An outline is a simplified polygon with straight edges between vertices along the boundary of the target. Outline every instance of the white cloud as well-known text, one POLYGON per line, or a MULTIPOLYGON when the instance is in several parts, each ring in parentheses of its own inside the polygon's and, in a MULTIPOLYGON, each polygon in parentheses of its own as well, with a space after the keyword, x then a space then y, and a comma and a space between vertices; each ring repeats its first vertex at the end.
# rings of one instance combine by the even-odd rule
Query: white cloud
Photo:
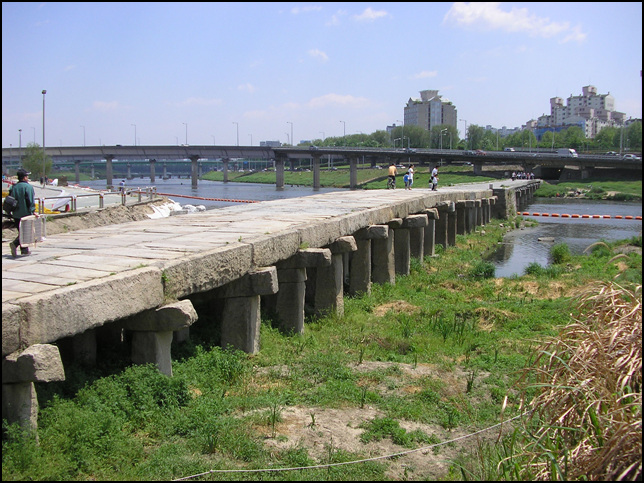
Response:
POLYGON ((63 71, 67 72, 72 70, 76 68, 76 65, 69 65, 65 67, 64 67, 63 71))
POLYGON ((314 58, 319 58, 321 61, 326 62, 329 60, 328 55, 324 52, 317 49, 312 49, 308 51, 309 55, 314 58))
POLYGON ((320 6, 306 6, 304 7, 295 7, 291 9, 291 13, 295 15, 302 13, 321 11, 322 7, 320 6))
POLYGON ((331 20, 329 20, 326 24, 326 26, 336 26, 340 25, 340 19, 345 16, 349 13, 345 10, 339 10, 334 14, 332 15, 331 20))
POLYGON ((435 77, 437 76, 437 71, 423 71, 410 77, 412 79, 419 79, 435 77))
POLYGON ((382 10, 378 11, 375 11, 368 7, 362 13, 358 15, 354 15, 354 18, 358 21, 367 21, 369 22, 374 21, 379 18, 385 17, 389 15, 386 11, 382 10))
POLYGON ((361 97, 355 97, 350 95, 326 94, 326 95, 314 98, 311 99, 307 104, 308 107, 315 108, 322 108, 330 106, 340 106, 354 108, 361 108, 369 106, 371 103, 367 98, 361 97))
POLYGON ((572 30, 567 36, 562 39, 560 43, 565 43, 571 41, 582 42, 586 39, 587 35, 581 31, 581 26, 577 26, 572 29, 572 30))
POLYGON ((256 89, 253 85, 249 83, 245 83, 238 86, 237 89, 241 91, 246 91, 250 93, 254 93, 256 90, 256 89))
POLYGON ((443 23, 451 23, 460 27, 487 30, 502 30, 508 32, 524 32, 531 36, 549 38, 561 34, 568 34, 563 41, 583 41, 587 35, 581 32, 581 27, 577 27, 571 30, 570 22, 555 22, 546 17, 542 18, 530 13, 527 8, 513 8, 509 11, 501 10, 499 2, 473 2, 469 3, 455 2, 443 19, 443 23))

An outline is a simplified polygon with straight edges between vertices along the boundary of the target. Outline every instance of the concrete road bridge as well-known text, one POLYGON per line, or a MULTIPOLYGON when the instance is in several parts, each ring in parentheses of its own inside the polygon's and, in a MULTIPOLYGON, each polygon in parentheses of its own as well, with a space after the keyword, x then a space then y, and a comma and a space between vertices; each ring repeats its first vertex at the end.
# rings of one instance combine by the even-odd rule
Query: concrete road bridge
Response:
MULTIPOLYGON (((472 163, 475 174, 481 174, 486 165, 521 165, 526 172, 534 172, 541 178, 558 178, 558 172, 567 167, 573 167, 582 171, 581 178, 591 177, 596 169, 628 170, 641 177, 642 169, 642 160, 630 160, 615 156, 597 155, 581 155, 576 158, 563 157, 551 152, 506 152, 490 151, 480 155, 473 151, 424 149, 357 148, 329 147, 320 148, 307 146, 292 147, 222 146, 210 145, 154 146, 115 146, 76 147, 47 147, 46 152, 56 165, 74 163, 78 183, 80 165, 84 163, 105 163, 107 188, 113 188, 113 163, 149 162, 150 177, 154 184, 156 175, 155 166, 157 162, 182 160, 189 163, 193 189, 197 187, 200 163, 219 161, 223 164, 224 182, 227 181, 228 166, 232 159, 261 159, 273 162, 276 170, 276 188, 284 187, 284 171, 288 164, 292 170, 296 161, 304 159, 310 160, 313 176, 313 189, 319 189, 319 173, 321 161, 325 157, 341 159, 350 166, 349 185, 354 190, 357 186, 357 163, 385 166, 391 163, 424 166, 454 163, 472 163)), ((18 149, 2 148, 3 170, 17 167, 19 160, 18 149)))
POLYGON ((96 364, 104 345, 120 345, 128 351, 132 363, 155 363, 161 372, 171 376, 171 342, 185 340, 201 312, 220 327, 221 344, 255 354, 260 348, 261 307, 275 314, 279 329, 287 333, 303 333, 305 314, 343 313, 343 295, 369 292, 373 283, 395 283, 395 275, 408 275, 411 259, 434 255, 435 245, 455 246, 457 234, 468 234, 494 217, 507 218, 529 202, 540 181, 506 181, 502 184, 476 183, 438 189, 344 191, 240 205, 203 212, 93 228, 52 235, 32 249, 32 255, 12 258, 7 241, 2 244, 2 417, 33 427, 37 424, 37 401, 34 383, 65 379, 63 360, 78 364, 96 364))

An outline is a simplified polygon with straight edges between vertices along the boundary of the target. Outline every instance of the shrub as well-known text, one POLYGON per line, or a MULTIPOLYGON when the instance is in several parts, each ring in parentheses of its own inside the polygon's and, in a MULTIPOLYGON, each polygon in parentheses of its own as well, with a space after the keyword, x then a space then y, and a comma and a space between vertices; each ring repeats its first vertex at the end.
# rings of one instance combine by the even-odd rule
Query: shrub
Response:
POLYGON ((571 254, 570 249, 567 244, 563 243, 558 243, 560 244, 556 244, 551 248, 550 253, 554 264, 562 264, 570 262, 571 258, 572 258, 571 254))
POLYGON ((494 278, 495 274, 496 267, 492 262, 486 261, 479 261, 471 268, 470 273, 470 277, 476 279, 485 279, 494 278))

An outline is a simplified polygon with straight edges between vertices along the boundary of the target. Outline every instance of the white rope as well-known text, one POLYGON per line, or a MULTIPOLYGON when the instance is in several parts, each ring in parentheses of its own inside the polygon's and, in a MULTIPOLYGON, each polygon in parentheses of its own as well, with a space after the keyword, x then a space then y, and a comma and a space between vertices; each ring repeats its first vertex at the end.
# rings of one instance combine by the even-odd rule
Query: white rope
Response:
POLYGON ((420 451, 430 450, 429 449, 448 444, 477 435, 503 425, 521 417, 527 412, 527 411, 506 421, 503 421, 492 426, 469 434, 458 437, 448 441, 389 455, 381 456, 359 460, 302 467, 276 468, 254 469, 211 470, 206 472, 193 475, 172 480, 173 481, 180 481, 187 480, 210 474, 219 473, 263 472, 271 472, 316 469, 327 468, 379 460, 392 458, 420 451))

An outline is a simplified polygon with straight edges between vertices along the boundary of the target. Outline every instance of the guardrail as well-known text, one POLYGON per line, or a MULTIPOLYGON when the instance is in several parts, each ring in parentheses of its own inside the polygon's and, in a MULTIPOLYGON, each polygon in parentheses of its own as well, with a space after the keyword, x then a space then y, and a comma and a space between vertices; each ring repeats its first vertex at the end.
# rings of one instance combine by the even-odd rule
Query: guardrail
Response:
MULTIPOLYGON (((60 207, 69 207, 63 211, 78 212, 78 198, 93 198, 98 197, 98 208, 101 209, 105 207, 105 198, 112 195, 120 197, 121 205, 125 206, 127 202, 127 198, 128 194, 138 194, 138 198, 137 202, 141 202, 144 194, 148 200, 154 199, 158 196, 156 187, 147 187, 143 190, 139 189, 135 190, 128 190, 120 192, 113 191, 75 195, 69 195, 49 197, 41 197, 37 198, 38 202, 38 210, 39 214, 44 214, 46 200, 69 200, 69 203, 61 204, 60 207)), ((57 209, 54 211, 61 211, 57 209)))

